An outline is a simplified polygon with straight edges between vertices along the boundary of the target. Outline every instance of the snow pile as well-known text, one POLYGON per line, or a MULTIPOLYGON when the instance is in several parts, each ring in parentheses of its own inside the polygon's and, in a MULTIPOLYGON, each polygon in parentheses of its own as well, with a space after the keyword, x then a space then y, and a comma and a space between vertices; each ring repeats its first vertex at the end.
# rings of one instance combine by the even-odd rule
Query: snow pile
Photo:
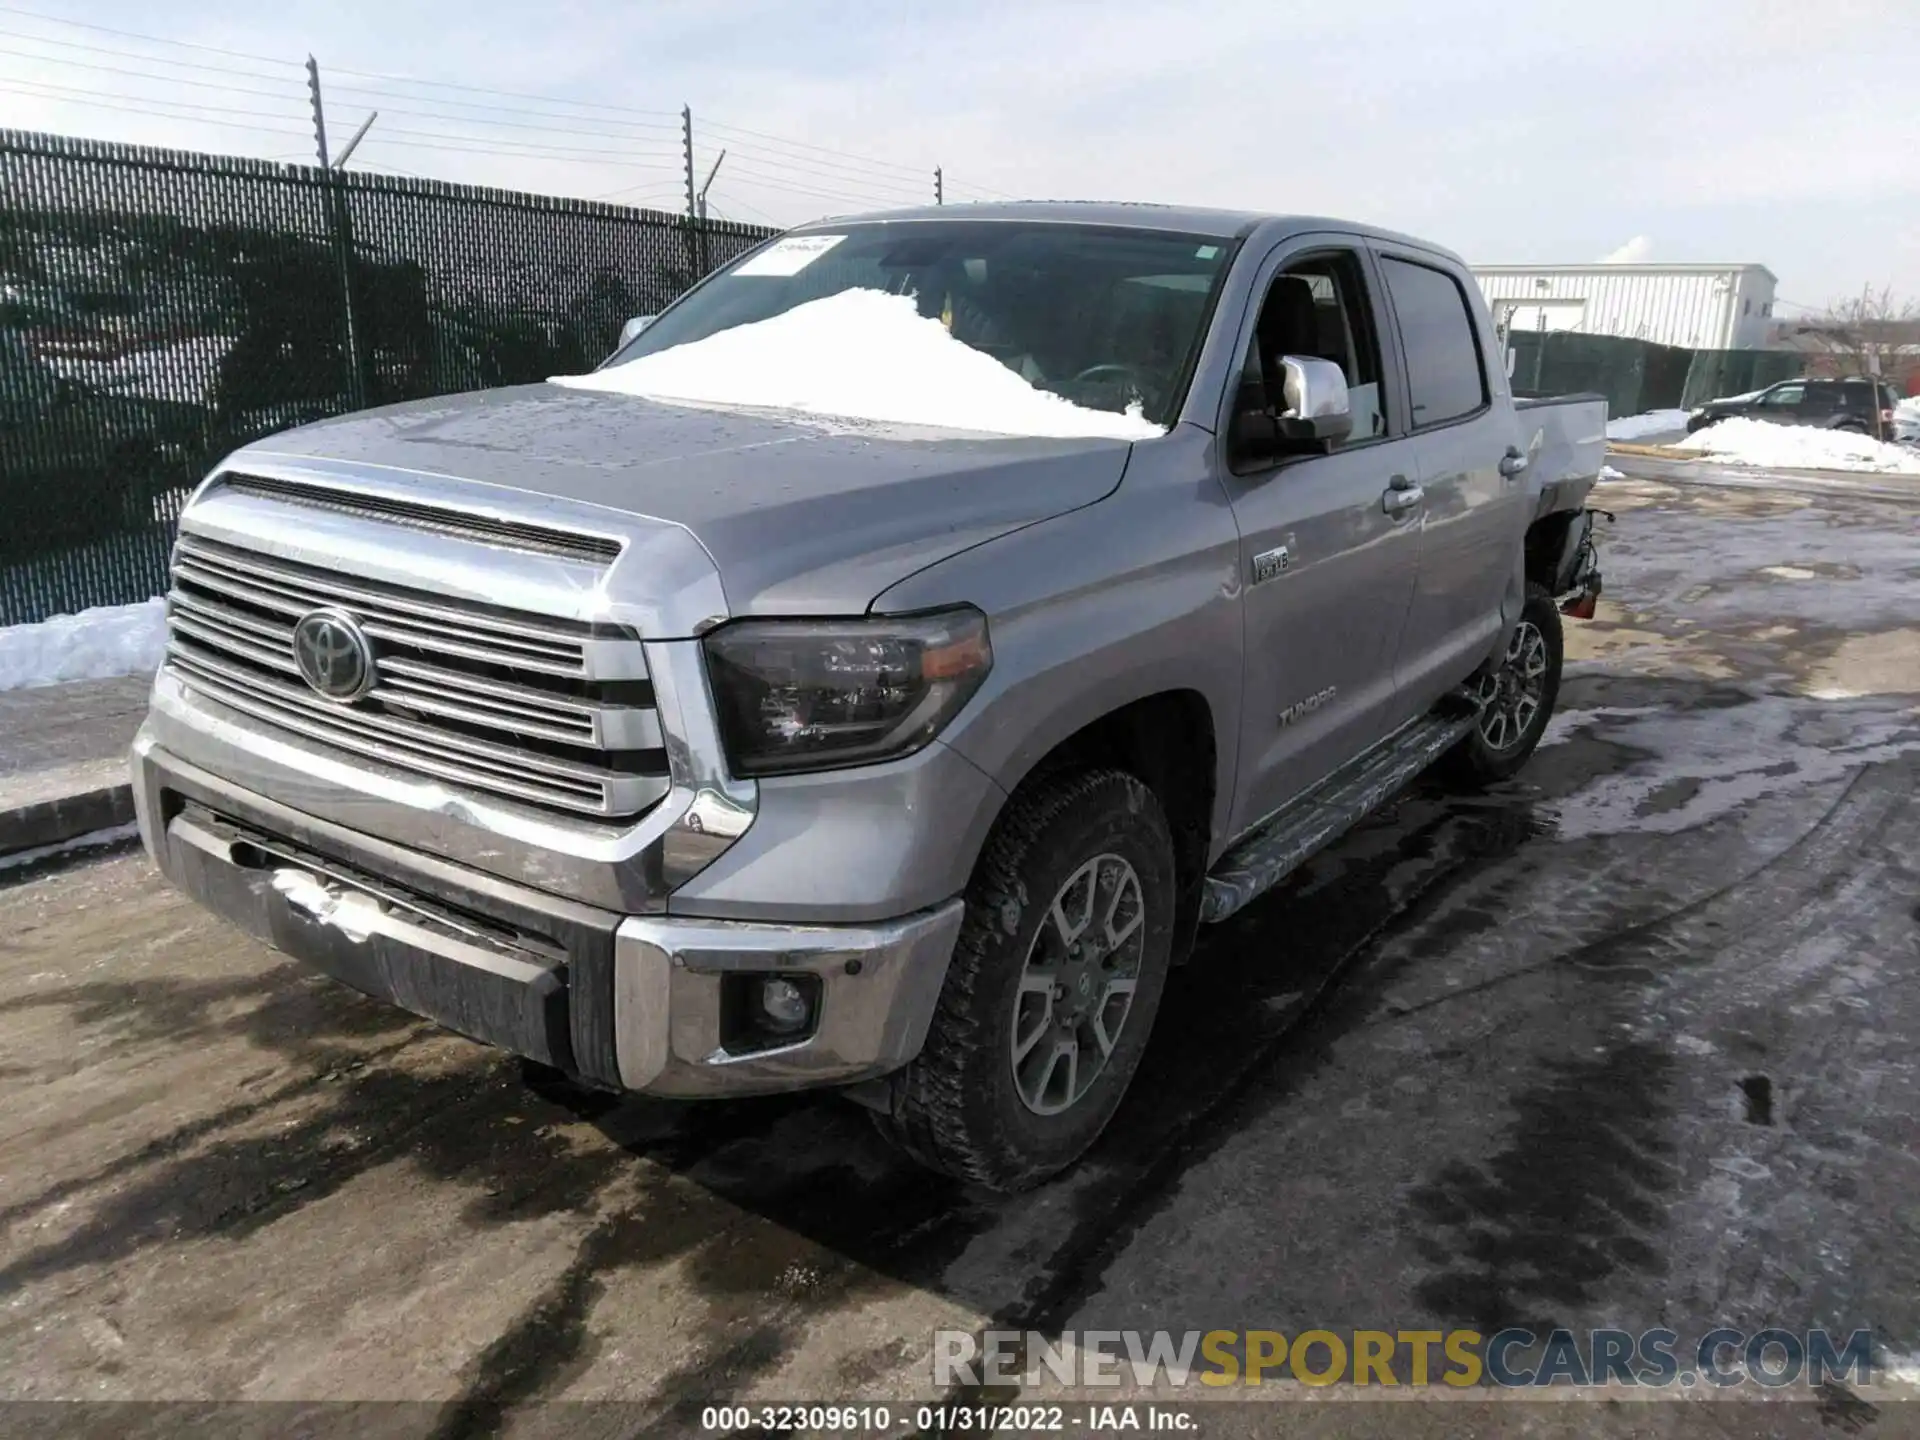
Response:
POLYGON ((1724 463, 1762 467, 1846 470, 1920 475, 1920 455, 1910 449, 1849 432, 1782 425, 1736 417, 1712 425, 1675 444, 1677 449, 1705 452, 1724 463))
POLYGON ((1685 410, 1657 410, 1637 415, 1613 419, 1608 422, 1606 431, 1609 440, 1631 441, 1652 435, 1685 431, 1689 412, 1685 410))
POLYGON ((166 635, 164 601, 158 598, 133 605, 95 608, 33 624, 0 628, 0 690, 34 687, 74 680, 104 678, 157 670, 164 651, 166 635))
POLYGON ((800 411, 835 417, 1024 436, 1144 439, 1165 433, 1133 407, 1123 414, 1086 408, 1033 386, 998 360, 955 339, 938 319, 922 318, 912 297, 858 288, 806 303, 769 318, 585 375, 552 378, 554 384, 664 400, 800 411))

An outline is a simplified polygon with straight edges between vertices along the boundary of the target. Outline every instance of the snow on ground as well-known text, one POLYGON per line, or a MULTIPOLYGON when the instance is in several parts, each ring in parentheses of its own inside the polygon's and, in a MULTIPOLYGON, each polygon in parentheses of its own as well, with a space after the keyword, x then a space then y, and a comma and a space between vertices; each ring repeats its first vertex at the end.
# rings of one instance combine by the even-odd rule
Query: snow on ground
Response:
POLYGON ((0 690, 27 688, 74 680, 104 678, 152 671, 158 667, 165 647, 165 603, 159 598, 133 605, 95 608, 33 624, 0 628, 0 690))
POLYGON ((1738 417, 1721 421, 1675 443, 1673 448, 1708 453, 1721 463, 1776 468, 1847 470, 1920 475, 1920 454, 1908 448, 1848 432, 1782 425, 1738 417))
POLYGON ((826 416, 1022 436, 1148 438, 1165 433, 1133 409, 1124 414, 1087 408, 1035 387, 999 361, 953 338, 941 321, 920 316, 913 298, 858 288, 806 303, 781 314, 582 376, 553 377, 553 384, 666 400, 802 411, 826 416))
POLYGON ((1658 410, 1610 420, 1605 431, 1609 440, 1631 441, 1653 435, 1679 432, 1685 429, 1689 412, 1682 409, 1658 410))

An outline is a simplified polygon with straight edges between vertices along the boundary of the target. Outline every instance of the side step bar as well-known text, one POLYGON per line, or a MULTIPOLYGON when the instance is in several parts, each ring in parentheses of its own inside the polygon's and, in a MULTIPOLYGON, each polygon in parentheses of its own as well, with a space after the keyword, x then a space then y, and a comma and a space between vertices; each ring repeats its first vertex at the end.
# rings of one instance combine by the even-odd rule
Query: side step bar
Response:
POLYGON ((1470 731, 1475 722, 1473 715, 1437 714, 1416 719, 1266 820, 1222 857, 1205 881, 1200 917, 1205 923, 1224 920, 1252 901, 1407 785, 1470 731))

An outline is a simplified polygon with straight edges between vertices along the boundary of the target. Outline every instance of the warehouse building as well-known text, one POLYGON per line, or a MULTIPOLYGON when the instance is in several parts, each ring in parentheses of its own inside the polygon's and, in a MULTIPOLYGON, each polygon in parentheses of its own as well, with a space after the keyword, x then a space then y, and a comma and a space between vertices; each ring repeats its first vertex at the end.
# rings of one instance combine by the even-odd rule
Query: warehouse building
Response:
POLYGON ((1712 350, 1759 349, 1767 343, 1778 279, 1762 265, 1591 264, 1550 266, 1494 265, 1472 267, 1500 331, 1565 331, 1626 337, 1677 347, 1712 350))

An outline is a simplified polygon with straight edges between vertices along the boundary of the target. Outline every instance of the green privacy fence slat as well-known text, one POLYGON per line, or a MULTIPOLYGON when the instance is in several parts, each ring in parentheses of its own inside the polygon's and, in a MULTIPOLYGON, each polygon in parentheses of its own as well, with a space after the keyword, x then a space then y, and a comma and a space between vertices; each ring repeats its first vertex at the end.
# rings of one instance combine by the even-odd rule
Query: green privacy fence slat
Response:
POLYGON ((227 451, 275 430, 367 406, 585 370, 609 353, 627 317, 659 311, 708 269, 727 263, 773 231, 581 200, 0 130, 0 625, 25 623, 95 605, 129 603, 161 593, 177 514, 190 488, 227 451))
POLYGON ((1589 391, 1606 395, 1611 416, 1627 416, 1663 409, 1690 408, 1709 399, 1753 390, 1804 373, 1805 357, 1792 352, 1745 350, 1700 350, 1660 345, 1630 338, 1565 331, 1514 331, 1506 337, 1511 383, 1517 395, 1547 395, 1589 391))

